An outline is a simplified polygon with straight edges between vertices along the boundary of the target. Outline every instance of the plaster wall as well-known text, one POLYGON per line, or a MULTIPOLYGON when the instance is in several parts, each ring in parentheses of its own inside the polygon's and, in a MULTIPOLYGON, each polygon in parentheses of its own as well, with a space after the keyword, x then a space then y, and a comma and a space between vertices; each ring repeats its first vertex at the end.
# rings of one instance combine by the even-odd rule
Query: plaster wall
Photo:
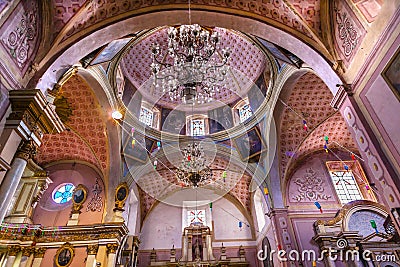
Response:
MULTIPOLYGON (((140 250, 163 249, 170 249, 173 245, 177 248, 182 248, 182 208, 167 205, 163 203, 159 203, 151 212, 145 220, 140 235, 141 243, 140 250)), ((240 210, 232 203, 222 197, 221 199, 213 203, 212 215, 213 233, 213 246, 217 246, 224 242, 225 246, 229 246, 229 242, 232 244, 248 244, 254 240, 251 231, 251 226, 247 227, 250 224, 240 210), (243 222, 242 230, 239 227, 239 220, 243 222)))
POLYGON ((68 221, 72 206, 72 200, 64 204, 57 204, 53 201, 52 196, 54 189, 63 183, 71 182, 76 186, 79 184, 83 184, 88 190, 88 196, 81 210, 82 213, 79 216, 79 225, 101 223, 103 214, 105 194, 104 193, 104 186, 100 178, 99 183, 103 189, 100 195, 102 197, 103 205, 100 211, 86 211, 86 208, 93 195, 92 189, 94 184, 99 175, 90 167, 77 163, 74 168, 71 164, 60 164, 52 166, 46 169, 49 173, 49 177, 53 182, 45 192, 34 212, 33 217, 34 223, 46 226, 65 226, 68 221))
POLYGON ((395 89, 388 84, 383 77, 383 73, 385 68, 396 54, 396 52, 400 46, 400 35, 399 35, 386 53, 373 73, 362 91, 361 91, 360 96, 361 100, 378 131, 377 137, 379 141, 383 140, 394 159, 400 166, 400 137, 398 133, 398 125, 400 125, 400 116, 396 116, 396 114, 400 114, 400 107, 399 103, 400 99, 400 93, 394 93, 395 89))

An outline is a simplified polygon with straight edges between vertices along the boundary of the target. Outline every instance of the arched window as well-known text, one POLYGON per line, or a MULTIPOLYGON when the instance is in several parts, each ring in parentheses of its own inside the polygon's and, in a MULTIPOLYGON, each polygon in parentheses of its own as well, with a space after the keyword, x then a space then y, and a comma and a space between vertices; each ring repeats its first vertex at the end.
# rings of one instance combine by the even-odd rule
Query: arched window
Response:
POLYGON ((150 127, 153 127, 153 123, 154 115, 153 111, 150 110, 145 107, 142 106, 140 111, 139 120, 145 124, 150 127))
POLYGON ((187 117, 187 125, 189 126, 187 132, 192 136, 203 136, 207 134, 208 134, 209 131, 207 126, 206 123, 207 117, 204 115, 195 115, 187 117))
POLYGON ((368 182, 362 169, 358 162, 359 161, 330 161, 326 163, 331 179, 339 200, 343 205, 356 200, 368 199, 373 201, 377 201, 376 200, 372 192, 368 182))
POLYGON ((75 187, 72 183, 64 183, 55 188, 54 192, 53 190, 52 198, 54 202, 58 204, 62 204, 66 203, 71 200, 73 191, 75 187))
POLYGON ((248 98, 246 98, 241 101, 237 103, 234 107, 234 108, 236 111, 236 116, 238 116, 238 120, 235 121, 241 123, 242 123, 249 119, 253 114, 253 112, 249 103, 248 98))
POLYGON ((160 115, 160 111, 155 107, 153 107, 149 104, 148 103, 143 101, 140 110, 139 117, 139 121, 150 127, 158 129, 159 128, 158 125, 160 115))

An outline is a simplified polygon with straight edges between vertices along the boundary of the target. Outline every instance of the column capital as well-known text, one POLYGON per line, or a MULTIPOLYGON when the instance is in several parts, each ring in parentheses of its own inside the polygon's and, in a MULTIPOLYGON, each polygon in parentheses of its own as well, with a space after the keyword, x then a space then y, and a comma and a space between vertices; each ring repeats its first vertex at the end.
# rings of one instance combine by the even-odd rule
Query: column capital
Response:
POLYGON ((29 246, 31 247, 22 247, 22 255, 28 257, 35 252, 35 247, 29 246))
POLYGON ((21 251, 21 246, 17 245, 11 245, 13 246, 9 246, 7 249, 8 251, 8 255, 11 256, 16 256, 17 253, 21 251))
MULTIPOLYGON (((87 251, 88 255, 96 255, 98 251, 99 245, 97 244, 93 244, 95 245, 88 245, 87 247, 87 251)), ((108 246, 107 244, 107 248, 108 250, 108 246)))
POLYGON ((35 156, 37 151, 37 147, 34 141, 32 140, 28 140, 26 141, 22 141, 19 146, 16 153, 15 157, 23 159, 27 161, 35 156))
POLYGON ((34 253, 34 257, 37 258, 43 258, 46 250, 46 247, 37 247, 36 249, 35 247, 34 253))
POLYGON ((118 248, 118 244, 114 243, 110 243, 106 245, 107 249, 107 254, 115 254, 118 248))

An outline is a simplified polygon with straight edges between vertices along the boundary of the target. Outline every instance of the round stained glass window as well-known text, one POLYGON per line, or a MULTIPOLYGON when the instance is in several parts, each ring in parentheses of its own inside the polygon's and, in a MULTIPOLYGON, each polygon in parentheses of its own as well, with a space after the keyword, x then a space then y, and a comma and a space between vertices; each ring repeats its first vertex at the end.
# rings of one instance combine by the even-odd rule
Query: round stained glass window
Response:
POLYGON ((59 204, 62 204, 67 202, 71 200, 73 191, 75 187, 73 184, 69 183, 65 183, 60 185, 53 191, 53 201, 59 204))

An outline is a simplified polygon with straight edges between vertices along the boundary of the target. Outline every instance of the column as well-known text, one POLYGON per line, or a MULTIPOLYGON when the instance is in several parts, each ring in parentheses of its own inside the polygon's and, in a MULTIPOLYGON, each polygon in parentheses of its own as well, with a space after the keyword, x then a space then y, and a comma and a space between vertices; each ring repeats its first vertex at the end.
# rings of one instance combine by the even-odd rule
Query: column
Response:
POLYGON ((12 267, 14 263, 16 256, 21 250, 21 247, 16 245, 12 245, 14 246, 10 246, 6 249, 8 249, 8 254, 6 263, 5 267, 12 267))
POLYGON ((34 255, 34 257, 32 267, 40 267, 42 261, 45 253, 46 249, 45 247, 37 247, 39 248, 35 248, 34 255))
POLYGON ((18 195, 15 196, 15 200, 11 209, 11 213, 3 220, 10 223, 25 223, 32 224, 32 217, 34 209, 43 194, 48 187, 48 184, 52 182, 48 177, 47 171, 40 170, 35 172, 32 177, 22 177, 21 181, 17 188, 21 188, 18 191, 18 195))
POLYGON ((0 222, 2 222, 8 210, 11 201, 16 191, 24 170, 27 164, 27 161, 35 155, 37 147, 33 140, 27 141, 22 141, 18 149, 10 169, 7 173, 2 182, 0 189, 0 222))
POLYGON ((97 252, 99 247, 98 244, 93 244, 95 245, 88 245, 87 248, 87 258, 85 267, 94 267, 96 263, 96 258, 97 252))
MULTIPOLYGON (((277 248, 271 248, 277 251, 284 250, 288 252, 296 249, 293 236, 292 229, 290 228, 289 221, 286 208, 273 208, 269 214, 275 230, 275 234, 277 243, 277 248)), ((291 262, 288 258, 288 254, 281 258, 287 258, 287 261, 281 261, 282 266, 299 266, 299 262, 291 262)))
MULTIPOLYGON (((9 92, 9 97, 11 104, 11 113, 7 119, 3 130, 0 137, 0 160, 2 163, 2 169, 10 170, 11 161, 16 157, 14 155, 22 139, 23 140, 32 140, 40 147, 42 135, 48 133, 59 133, 66 129, 56 113, 53 105, 46 100, 46 98, 40 90, 35 89, 33 90, 13 90, 9 92)), ((0 176, 0 184, 3 178, 3 171, 0 176)))
POLYGON ((22 250, 22 256, 21 261, 19 267, 31 267, 33 262, 35 248, 33 247, 23 247, 22 250))
POLYGON ((116 262, 116 252, 118 248, 118 244, 114 243, 110 244, 107 244, 107 267, 114 267, 116 262))

